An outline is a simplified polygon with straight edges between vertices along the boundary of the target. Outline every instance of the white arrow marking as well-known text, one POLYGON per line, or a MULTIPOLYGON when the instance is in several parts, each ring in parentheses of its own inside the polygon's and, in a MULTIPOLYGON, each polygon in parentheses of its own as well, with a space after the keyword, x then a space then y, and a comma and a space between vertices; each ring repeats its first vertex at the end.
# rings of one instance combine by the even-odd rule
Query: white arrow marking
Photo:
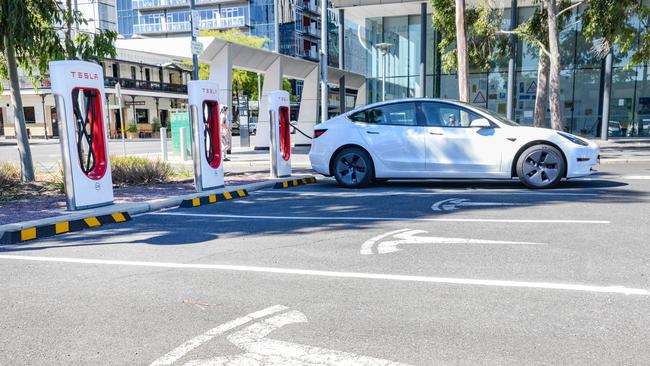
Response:
MULTIPOLYGON (((248 325, 244 328, 231 334, 226 338, 245 352, 236 355, 218 356, 213 358, 192 360, 183 364, 187 366, 246 365, 285 365, 289 366, 310 365, 375 365, 400 366, 406 364, 339 351, 266 338, 270 333, 288 324, 309 322, 304 314, 295 310, 291 310, 248 325)), ((212 339, 215 335, 220 334, 258 318, 287 310, 285 306, 277 305, 221 325, 185 343, 166 355, 155 361, 150 365, 170 365, 184 356, 187 352, 212 339), (222 331, 215 332, 216 328, 222 331)))
POLYGON ((377 246, 377 253, 382 254, 392 253, 399 251, 398 245, 431 244, 469 244, 492 245, 547 245, 544 243, 514 241, 502 241, 478 239, 457 238, 437 237, 417 236, 415 235, 428 233, 428 231, 403 229, 390 232, 374 237, 363 243, 360 252, 363 255, 371 255, 373 246, 380 240, 392 235, 396 240, 381 241, 377 246))
POLYGON ((453 198, 451 199, 447 199, 436 202, 430 207, 434 211, 449 211, 456 210, 462 207, 488 207, 511 206, 520 206, 525 204, 519 203, 513 203, 491 202, 472 202, 468 199, 453 198))
POLYGON ((360 254, 365 255, 369 255, 373 254, 372 249, 375 243, 380 240, 386 237, 388 237, 394 234, 410 230, 408 229, 401 229, 399 230, 391 231, 377 236, 370 239, 363 243, 362 248, 361 246, 360 254))

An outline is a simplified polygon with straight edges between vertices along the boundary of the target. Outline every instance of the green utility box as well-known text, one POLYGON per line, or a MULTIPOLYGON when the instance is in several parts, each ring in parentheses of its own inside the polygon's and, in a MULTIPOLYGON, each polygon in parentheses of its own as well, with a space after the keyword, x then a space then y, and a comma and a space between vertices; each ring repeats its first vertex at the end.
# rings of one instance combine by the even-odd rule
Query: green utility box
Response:
POLYGON ((173 152, 178 155, 181 155, 181 145, 180 128, 185 128, 186 132, 185 136, 186 146, 186 152, 188 157, 191 156, 191 130, 188 112, 171 112, 171 121, 172 143, 173 152))

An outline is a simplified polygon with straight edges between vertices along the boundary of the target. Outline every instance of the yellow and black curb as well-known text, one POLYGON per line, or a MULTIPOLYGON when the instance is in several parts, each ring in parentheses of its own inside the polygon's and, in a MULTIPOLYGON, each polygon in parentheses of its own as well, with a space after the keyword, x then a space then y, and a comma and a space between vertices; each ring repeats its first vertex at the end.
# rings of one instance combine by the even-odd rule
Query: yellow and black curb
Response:
POLYGON ((312 177, 306 177, 308 178, 303 178, 284 181, 282 182, 278 182, 274 185, 274 189, 278 189, 294 187, 301 185, 312 184, 316 183, 316 178, 312 177))
POLYGON ((71 232, 79 231, 101 226, 129 221, 132 219, 127 212, 118 212, 110 214, 89 217, 81 219, 67 221, 63 221, 45 225, 26 228, 14 231, 7 231, 0 239, 0 244, 14 244, 42 238, 55 236, 71 232))
POLYGON ((188 208, 211 204, 222 201, 235 199, 236 198, 246 197, 249 195, 247 190, 243 189, 227 192, 220 194, 215 194, 206 196, 198 197, 191 199, 183 200, 179 207, 182 208, 188 208))

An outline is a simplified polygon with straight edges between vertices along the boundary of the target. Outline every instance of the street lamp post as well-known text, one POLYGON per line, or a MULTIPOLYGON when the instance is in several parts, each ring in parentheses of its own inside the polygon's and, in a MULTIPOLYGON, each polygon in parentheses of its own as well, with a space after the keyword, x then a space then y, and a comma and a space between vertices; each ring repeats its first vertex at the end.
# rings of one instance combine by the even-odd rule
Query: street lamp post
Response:
POLYGON ((44 93, 40 93, 42 94, 39 94, 42 100, 43 119, 44 127, 44 134, 45 140, 48 140, 47 123, 46 119, 45 100, 46 94, 44 93))
POLYGON ((385 101, 385 97, 386 87, 385 83, 386 71, 386 58, 388 51, 392 46, 392 44, 388 43, 380 43, 375 46, 381 51, 382 57, 382 101, 385 101))

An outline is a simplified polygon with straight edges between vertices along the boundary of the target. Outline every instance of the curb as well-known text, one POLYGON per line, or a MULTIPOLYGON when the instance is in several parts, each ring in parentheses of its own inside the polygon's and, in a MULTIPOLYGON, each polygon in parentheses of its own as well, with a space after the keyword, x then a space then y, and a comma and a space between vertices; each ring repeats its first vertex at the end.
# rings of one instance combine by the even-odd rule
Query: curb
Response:
MULTIPOLYGON (((87 218, 110 215, 118 212, 132 217, 136 215, 168 208, 175 208, 180 206, 184 201, 202 197, 208 197, 211 195, 223 194, 227 191, 223 188, 209 192, 193 193, 148 201, 133 203, 125 203, 117 204, 69 213, 58 216, 40 219, 0 225, 0 244, 4 244, 9 232, 19 232, 24 229, 27 229, 49 225, 55 225, 62 222, 70 222, 78 220, 83 220, 87 218)), ((247 195, 253 191, 274 187, 278 183, 293 180, 291 179, 269 179, 269 180, 241 185, 228 186, 229 192, 245 191, 247 195)), ((312 175, 293 179, 295 180, 310 179, 316 180, 312 175)))
POLYGON ((247 197, 249 195, 247 190, 243 189, 238 190, 225 192, 221 194, 215 194, 204 196, 197 197, 195 198, 182 201, 178 208, 188 208, 201 206, 211 204, 222 201, 227 200, 231 200, 237 198, 247 197))
POLYGON ((127 212, 117 212, 99 216, 94 216, 68 221, 61 221, 54 223, 31 227, 18 230, 5 232, 0 239, 0 244, 15 244, 42 238, 55 236, 72 232, 80 231, 101 226, 131 221, 132 219, 127 212))
POLYGON ((309 177, 298 179, 289 180, 275 183, 274 187, 272 188, 276 189, 279 189, 293 187, 301 185, 312 184, 316 183, 316 178, 312 176, 313 177, 309 177))
POLYGON ((634 164, 639 163, 637 164, 646 163, 650 163, 650 158, 642 158, 636 159, 632 158, 628 159, 624 158, 619 158, 603 159, 601 158, 600 164, 603 165, 624 164, 631 163, 629 164, 634 164))

